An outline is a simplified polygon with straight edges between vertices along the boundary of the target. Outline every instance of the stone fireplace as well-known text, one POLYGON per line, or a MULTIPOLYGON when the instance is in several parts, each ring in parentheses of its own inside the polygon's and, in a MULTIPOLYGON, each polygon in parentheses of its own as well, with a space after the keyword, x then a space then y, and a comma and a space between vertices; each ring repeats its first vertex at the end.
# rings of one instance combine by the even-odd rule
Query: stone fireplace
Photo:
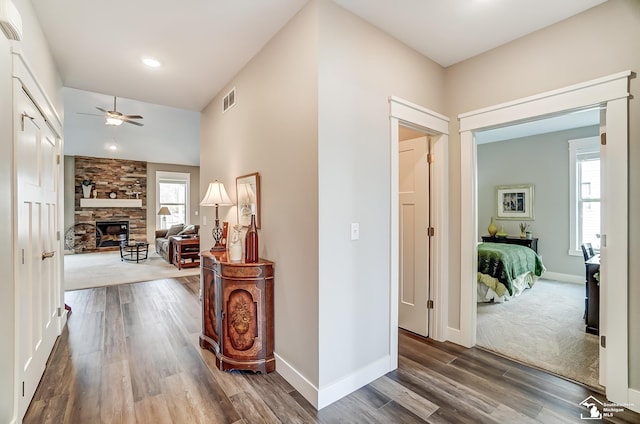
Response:
POLYGON ((77 253, 95 251, 118 250, 120 242, 132 239, 139 241, 146 241, 147 185, 147 166, 146 162, 117 159, 75 156, 75 224, 89 224, 96 228, 83 244, 74 248, 77 253), (84 181, 90 182, 92 189, 91 199, 85 199, 82 187, 84 181), (131 205, 132 199, 136 199, 139 203, 131 205))

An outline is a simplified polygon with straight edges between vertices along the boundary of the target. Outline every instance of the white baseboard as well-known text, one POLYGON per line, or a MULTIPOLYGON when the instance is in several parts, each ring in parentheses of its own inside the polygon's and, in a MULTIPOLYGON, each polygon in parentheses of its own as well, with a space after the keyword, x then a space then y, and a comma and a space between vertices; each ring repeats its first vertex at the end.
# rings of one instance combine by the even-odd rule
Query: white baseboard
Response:
POLYGON ((545 271, 541 277, 542 278, 577 284, 584 284, 586 280, 585 275, 574 275, 545 271))
POLYGON ((286 361, 276 353, 273 354, 276 360, 276 371, 290 384, 307 400, 318 410, 318 388, 286 361))
POLYGON ((285 360, 276 353, 273 354, 276 360, 276 371, 318 410, 338 400, 391 371, 390 366, 391 359, 390 356, 386 356, 358 370, 336 382, 319 389, 285 360))
POLYGON ((627 405, 627 409, 629 409, 635 412, 640 413, 640 390, 637 390, 629 388, 628 393, 629 405, 627 405))
POLYGON ((336 382, 330 384, 320 389, 318 395, 318 409, 321 409, 349 394, 391 371, 390 367, 391 357, 387 355, 348 375, 336 382))

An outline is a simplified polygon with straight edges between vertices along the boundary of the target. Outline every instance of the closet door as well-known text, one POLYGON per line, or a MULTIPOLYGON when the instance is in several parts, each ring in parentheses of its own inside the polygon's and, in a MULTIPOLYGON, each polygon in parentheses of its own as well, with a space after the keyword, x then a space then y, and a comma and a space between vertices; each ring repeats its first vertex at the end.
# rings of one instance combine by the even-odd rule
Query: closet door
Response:
POLYGON ((16 81, 14 85, 14 135, 15 145, 17 241, 16 270, 16 317, 17 361, 18 417, 23 418, 46 366, 46 362, 55 342, 58 333, 59 299, 60 286, 59 275, 59 243, 57 239, 58 224, 59 156, 59 142, 31 98, 27 95, 20 82, 16 81))

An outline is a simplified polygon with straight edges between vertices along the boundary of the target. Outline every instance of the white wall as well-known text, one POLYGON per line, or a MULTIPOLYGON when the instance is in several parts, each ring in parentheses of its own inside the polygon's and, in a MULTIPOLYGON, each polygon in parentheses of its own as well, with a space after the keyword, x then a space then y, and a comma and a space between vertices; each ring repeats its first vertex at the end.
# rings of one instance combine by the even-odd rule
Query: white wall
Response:
MULTIPOLYGON (((287 362, 299 378, 316 387, 318 382, 318 262, 317 97, 316 20, 315 7, 312 3, 299 12, 221 91, 201 113, 201 131, 200 199, 204 196, 208 183, 218 179, 224 184, 232 200, 236 200, 235 177, 259 171, 261 180, 261 228, 259 232, 259 252, 261 257, 275 262, 275 351, 279 358, 287 362), (221 97, 236 86, 236 105, 223 114, 221 97)), ((213 245, 211 233, 215 208, 201 208, 201 238, 203 246, 213 245)), ((221 219, 237 224, 236 207, 221 207, 221 219)))
MULTIPOLYGON (((14 386, 15 348, 15 339, 14 328, 15 324, 14 283, 12 277, 14 273, 14 255, 11 241, 14 237, 14 225, 12 207, 14 198, 13 181, 13 134, 13 106, 11 67, 11 43, 0 33, 0 239, 6 242, 0 245, 0 268, 6 276, 0 286, 0 339, 3 343, 3 347, 0 351, 0 423, 10 423, 14 417, 14 402, 18 389, 14 386)), ((14 46, 22 50, 38 80, 57 109, 57 113, 62 113, 61 82, 29 0, 14 0, 23 21, 23 42, 12 42, 14 46)))
POLYGON ((570 221, 569 162, 568 140, 599 135, 599 126, 593 126, 492 143, 477 145, 478 184, 478 241, 484 235, 488 234, 487 229, 492 215, 495 219, 498 227, 504 226, 504 230, 511 236, 519 236, 520 231, 518 226, 521 221, 529 224, 534 237, 538 238, 538 248, 548 272, 570 275, 584 279, 584 260, 582 256, 572 256, 568 254, 570 221), (534 184, 534 221, 498 220, 496 214, 496 201, 495 186, 511 184, 534 184))
POLYGON ((318 77, 319 107, 318 127, 319 261, 320 389, 326 393, 321 400, 331 401, 333 395, 339 394, 347 379, 361 383, 382 370, 378 366, 385 361, 389 365, 390 227, 390 210, 398 205, 390 205, 390 141, 389 96, 397 96, 435 111, 444 110, 443 68, 330 1, 320 4, 318 77), (350 225, 353 221, 360 224, 360 240, 350 241, 350 225))
MULTIPOLYGON (((637 53, 640 46, 640 3, 636 0, 611 0, 581 14, 451 67, 446 72, 447 114, 452 117, 462 113, 586 81, 625 70, 640 71, 640 57, 637 53)), ((450 134, 450 187, 452 191, 450 207, 451 215, 450 263, 449 326, 459 325, 460 271, 460 233, 456 223, 460 222, 459 211, 460 171, 459 124, 452 119, 450 134)), ((638 102, 640 87, 637 79, 631 79, 630 92, 633 97, 629 102, 629 218, 640 216, 640 196, 635 195, 640 189, 640 109, 638 102)), ((629 329, 630 384, 632 388, 640 389, 640 325, 640 298, 639 271, 632 266, 629 271, 629 329)), ((632 252, 640 252, 640 222, 636 219, 629 219, 629 264, 634 264, 635 258, 632 252)))

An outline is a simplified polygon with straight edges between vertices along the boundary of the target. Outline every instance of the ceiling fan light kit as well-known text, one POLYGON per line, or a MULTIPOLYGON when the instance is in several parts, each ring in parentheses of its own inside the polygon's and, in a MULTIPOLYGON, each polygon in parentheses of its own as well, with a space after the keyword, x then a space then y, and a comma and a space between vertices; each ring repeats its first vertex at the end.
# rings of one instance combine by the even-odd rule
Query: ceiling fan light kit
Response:
POLYGON ((124 122, 120 119, 115 117, 106 117, 105 120, 105 125, 118 126, 122 124, 124 122))
POLYGON ((144 124, 134 121, 138 119, 143 119, 143 116, 139 115, 127 115, 123 114, 117 110, 116 103, 117 98, 114 95, 114 103, 113 110, 109 111, 104 109, 100 107, 96 107, 96 109, 104 113, 105 119, 105 125, 115 126, 119 126, 124 122, 138 126, 143 126, 144 124))

